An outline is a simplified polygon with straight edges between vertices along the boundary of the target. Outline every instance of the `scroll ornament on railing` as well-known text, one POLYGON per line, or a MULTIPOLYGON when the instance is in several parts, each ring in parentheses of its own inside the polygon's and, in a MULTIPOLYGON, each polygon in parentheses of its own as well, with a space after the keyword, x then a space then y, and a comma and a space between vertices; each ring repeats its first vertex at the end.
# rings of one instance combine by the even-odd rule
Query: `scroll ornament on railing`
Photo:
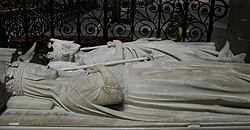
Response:
POLYGON ((224 0, 138 0, 125 0, 112 3, 112 1, 104 0, 91 1, 89 0, 62 1, 54 0, 4 0, 0 2, 1 29, 3 33, 0 36, 5 41, 10 42, 17 38, 23 37, 27 43, 30 35, 38 35, 51 37, 68 40, 73 40, 83 46, 94 46, 107 43, 107 41, 116 39, 124 41, 132 41, 140 38, 151 37, 158 37, 164 39, 170 39, 176 41, 210 41, 214 23, 223 18, 228 14, 228 3, 224 0))

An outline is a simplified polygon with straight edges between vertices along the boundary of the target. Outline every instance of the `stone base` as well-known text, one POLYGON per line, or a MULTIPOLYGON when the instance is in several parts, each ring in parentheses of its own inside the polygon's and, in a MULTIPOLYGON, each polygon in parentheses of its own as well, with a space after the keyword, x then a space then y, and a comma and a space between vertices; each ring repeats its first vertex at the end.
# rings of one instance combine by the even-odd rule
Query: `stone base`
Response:
POLYGON ((250 128, 249 126, 226 126, 208 127, 201 127, 198 125, 190 125, 187 127, 151 127, 45 127, 27 126, 3 126, 1 127, 0 125, 0 129, 9 130, 205 130, 203 129, 208 130, 249 130, 250 128))
POLYGON ((149 122, 131 121, 119 119, 108 118, 91 116, 87 115, 72 113, 67 112, 60 110, 31 110, 11 109, 7 109, 0 117, 0 129, 6 129, 4 130, 11 129, 43 129, 53 130, 58 129, 62 130, 71 129, 96 129, 100 130, 107 129, 165 129, 163 130, 170 129, 172 130, 177 129, 206 129, 204 128, 211 129, 250 129, 250 121, 238 122, 238 120, 227 122, 229 121, 221 122, 208 122, 204 123, 194 122, 178 122, 165 123, 149 122))
POLYGON ((151 122, 151 123, 147 122, 131 121, 119 119, 100 117, 81 114, 74 113, 70 113, 63 110, 37 110, 7 109, 0 117, 0 126, 49 126, 47 127, 56 126, 64 127, 69 126, 76 126, 81 127, 79 126, 94 127, 104 127, 102 126, 109 127, 118 127, 131 126, 135 127, 144 126, 165 126, 165 123, 155 123, 151 122))

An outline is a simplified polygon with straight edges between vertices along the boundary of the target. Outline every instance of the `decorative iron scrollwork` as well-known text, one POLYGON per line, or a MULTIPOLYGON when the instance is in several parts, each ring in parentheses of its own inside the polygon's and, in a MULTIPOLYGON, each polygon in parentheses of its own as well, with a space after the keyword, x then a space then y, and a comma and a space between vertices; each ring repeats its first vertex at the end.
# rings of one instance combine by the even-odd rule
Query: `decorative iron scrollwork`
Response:
POLYGON ((125 41, 130 41, 145 37, 160 37, 163 39, 169 39, 177 41, 209 41, 212 33, 214 23, 228 14, 229 5, 225 0, 207 0, 207 2, 199 0, 124 0, 120 3, 116 4, 112 3, 108 0, 67 0, 63 1, 53 0, 4 0, 0 2, 0 13, 2 26, 5 30, 7 35, 7 41, 11 41, 17 37, 24 37, 28 38, 29 35, 39 35, 59 38, 63 39, 74 40, 84 46, 88 43, 94 43, 96 45, 107 42, 107 40, 118 39, 125 41), (118 9, 118 13, 113 11, 114 8, 118 9), (119 18, 114 18, 114 16, 119 18))

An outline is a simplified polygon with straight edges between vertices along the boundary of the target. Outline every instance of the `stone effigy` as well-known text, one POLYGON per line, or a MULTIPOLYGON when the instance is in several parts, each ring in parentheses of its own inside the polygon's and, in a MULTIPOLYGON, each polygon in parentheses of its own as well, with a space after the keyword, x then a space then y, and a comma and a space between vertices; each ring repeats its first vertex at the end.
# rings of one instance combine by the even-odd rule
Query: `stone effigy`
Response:
POLYGON ((107 68, 103 67, 95 67, 96 71, 101 73, 95 73, 77 72, 73 74, 71 73, 61 73, 46 66, 36 64, 20 62, 15 62, 17 63, 8 69, 13 73, 7 76, 14 78, 6 83, 8 91, 13 92, 13 95, 22 96, 28 96, 36 98, 52 100, 59 106, 69 111, 73 111, 81 113, 88 113, 88 109, 92 109, 90 102, 100 105, 110 105, 122 102, 122 94, 120 86, 116 79, 113 75, 107 68), (80 109, 77 105, 81 104, 80 109))
MULTIPOLYGON (((211 122, 224 121, 228 122, 233 121, 246 122, 250 122, 250 103, 249 99, 250 85, 250 67, 248 64, 236 63, 226 63, 210 61, 206 61, 203 57, 209 57, 208 60, 243 62, 244 55, 233 56, 227 45, 219 52, 212 50, 204 50, 203 56, 197 55, 202 53, 201 49, 183 46, 178 50, 179 46, 173 45, 165 46, 161 43, 153 48, 151 43, 141 45, 141 42, 134 45, 123 45, 118 42, 114 45, 115 48, 106 47, 83 53, 76 60, 78 65, 97 64, 90 67, 86 70, 68 71, 61 71, 60 68, 52 69, 51 67, 25 62, 14 62, 9 68, 8 75, 10 80, 6 83, 7 89, 13 93, 21 101, 18 101, 13 98, 7 104, 9 108, 16 109, 38 109, 36 105, 27 102, 31 100, 45 104, 41 109, 51 111, 58 107, 65 112, 74 113, 79 113, 85 116, 92 115, 89 119, 110 119, 110 122, 119 120, 127 126, 136 126, 134 121, 141 122, 138 124, 146 126, 147 123, 152 126, 162 123, 191 122, 211 122), (150 61, 119 64, 117 65, 103 66, 102 63, 115 60, 121 60, 135 58, 144 56, 152 58, 150 61), (152 55, 160 54, 163 53, 168 56, 158 59, 153 59, 152 55), (15 104, 22 102, 26 100, 26 106, 15 107, 15 104), (97 57, 93 57, 98 51, 102 52, 103 59, 97 57), (167 47, 171 47, 168 52, 167 47), (190 57, 192 59, 184 59, 190 57)), ((7 111, 3 116, 8 116, 10 111, 7 111)), ((97 120, 97 125, 101 123, 97 120)), ((73 52, 77 54, 82 52, 73 52)))
POLYGON ((15 49, 11 49, 7 48, 9 49, 0 48, 0 114, 3 107, 4 109, 4 103, 5 105, 8 99, 11 95, 8 93, 6 91, 5 84, 4 86, 5 81, 5 77, 7 73, 6 67, 9 63, 10 65, 11 57, 12 59, 12 54, 16 51, 15 49))
POLYGON ((220 52, 216 51, 214 43, 201 43, 203 44, 195 43, 176 43, 172 41, 166 40, 160 42, 159 39, 151 38, 148 39, 140 39, 134 42, 128 43, 121 43, 120 41, 114 40, 113 42, 109 42, 108 46, 94 47, 92 51, 87 53, 80 50, 80 46, 72 42, 68 42, 58 40, 54 40, 53 48, 56 50, 50 53, 49 52, 49 57, 55 61, 70 61, 69 56, 73 57, 74 61, 79 65, 98 63, 102 63, 106 61, 114 60, 115 57, 116 60, 136 58, 146 56, 151 57, 149 56, 163 54, 166 56, 161 60, 176 61, 202 61, 206 60, 208 61, 231 62, 235 62, 242 63, 247 55, 243 53, 235 56, 232 53, 229 48, 229 43, 226 43, 224 47, 220 52), (74 54, 74 56, 71 55, 74 54))

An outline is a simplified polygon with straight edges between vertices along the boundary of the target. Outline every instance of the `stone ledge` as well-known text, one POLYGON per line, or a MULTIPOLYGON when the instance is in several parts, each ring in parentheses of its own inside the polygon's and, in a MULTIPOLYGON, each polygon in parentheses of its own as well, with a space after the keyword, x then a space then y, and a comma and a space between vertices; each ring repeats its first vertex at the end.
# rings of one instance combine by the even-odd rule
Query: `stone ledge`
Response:
MULTIPOLYGON (((235 116, 235 119, 233 116, 230 118, 234 118, 234 120, 226 120, 222 118, 220 121, 218 116, 215 120, 205 121, 187 121, 181 120, 183 121, 161 122, 148 122, 127 120, 110 118, 100 117, 81 114, 71 113, 59 109, 55 110, 31 110, 11 109, 7 109, 0 117, 0 129, 59 129, 57 128, 64 129, 128 129, 126 128, 133 129, 142 129, 146 128, 155 129, 168 129, 166 128, 175 129, 175 128, 182 129, 193 128, 195 125, 196 129, 199 125, 199 128, 213 128, 211 129, 220 128, 250 128, 250 118, 242 116, 241 121, 239 121, 239 117, 235 116)), ((201 118, 207 118, 205 116, 201 118)))

